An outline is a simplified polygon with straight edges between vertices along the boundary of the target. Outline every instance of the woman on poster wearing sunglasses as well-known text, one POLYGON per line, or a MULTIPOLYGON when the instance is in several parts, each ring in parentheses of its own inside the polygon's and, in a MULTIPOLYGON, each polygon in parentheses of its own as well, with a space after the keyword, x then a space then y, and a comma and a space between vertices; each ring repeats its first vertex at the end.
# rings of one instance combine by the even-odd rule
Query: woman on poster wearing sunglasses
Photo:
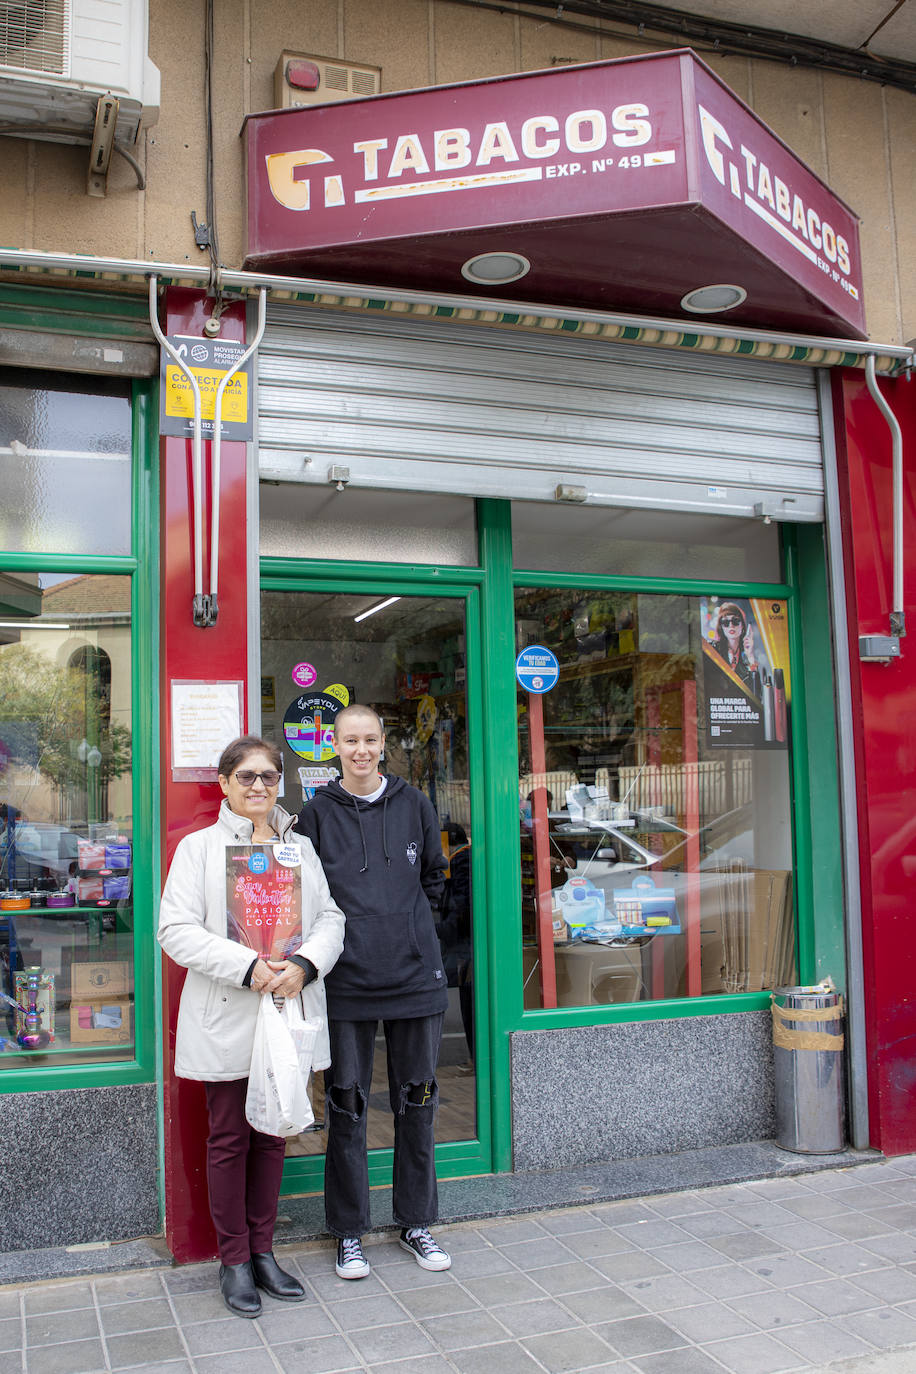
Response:
POLYGON ((322 1020, 311 1066, 317 1071, 330 1063, 324 978, 343 950, 344 916, 330 894, 321 864, 308 838, 291 832, 296 820, 276 804, 282 764, 281 750, 259 738, 245 735, 226 747, 218 763, 218 781, 224 797, 216 822, 187 835, 178 845, 161 899, 158 940, 173 961, 189 970, 181 994, 175 1052, 175 1076, 204 1082, 209 1118, 207 1169, 210 1210, 217 1236, 220 1259, 219 1282, 224 1301, 233 1313, 253 1319, 262 1311, 258 1288, 283 1301, 301 1301, 305 1292, 298 1280, 280 1268, 271 1252, 286 1140, 255 1131, 246 1120, 245 1105, 255 1029, 261 995, 302 999, 303 1015, 322 1020), (230 936, 227 912, 227 845, 283 845, 281 863, 301 870, 301 943, 286 959, 264 959, 230 936))
POLYGON ((725 602, 719 607, 715 622, 713 644, 719 654, 755 695, 759 695, 759 674, 755 643, 754 630, 740 606, 732 602, 725 602))

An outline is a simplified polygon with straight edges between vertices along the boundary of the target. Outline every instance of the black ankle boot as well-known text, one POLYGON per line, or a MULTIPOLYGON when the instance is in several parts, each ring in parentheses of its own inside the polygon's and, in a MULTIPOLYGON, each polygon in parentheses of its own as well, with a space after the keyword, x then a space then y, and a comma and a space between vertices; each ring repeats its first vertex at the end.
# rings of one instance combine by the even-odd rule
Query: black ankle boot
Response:
POLYGON ((285 1301, 301 1301, 305 1296, 305 1291, 301 1283, 279 1266, 272 1252, 251 1255, 251 1268, 255 1284, 274 1298, 285 1301))
POLYGON ((229 1265, 221 1264, 219 1271, 219 1282, 221 1294, 226 1305, 234 1314, 247 1318, 255 1318, 261 1314, 261 1301, 257 1291, 251 1262, 229 1265))

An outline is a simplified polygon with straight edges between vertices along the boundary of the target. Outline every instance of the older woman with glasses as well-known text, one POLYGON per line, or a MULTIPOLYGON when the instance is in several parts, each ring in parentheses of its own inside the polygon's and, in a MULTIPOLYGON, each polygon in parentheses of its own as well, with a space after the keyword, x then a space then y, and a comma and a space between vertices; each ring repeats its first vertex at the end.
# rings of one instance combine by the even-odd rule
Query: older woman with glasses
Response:
POLYGON ((278 748, 255 736, 243 736, 226 747, 218 763, 218 781, 224 797, 216 822, 186 836, 178 845, 162 895, 158 941, 173 960, 188 970, 180 1000, 175 1055, 175 1075, 204 1082, 209 1118, 207 1169, 210 1209, 218 1239, 220 1291, 228 1308, 237 1315, 254 1318, 262 1311, 258 1288, 283 1301, 299 1301, 305 1296, 302 1285, 278 1265, 271 1251, 286 1141, 254 1130, 245 1119, 245 1100, 260 996, 301 997, 304 1016, 322 1020, 311 1067, 322 1069, 330 1063, 324 979, 343 948, 344 915, 330 895, 324 872, 309 839, 291 832, 296 820, 276 804, 283 757, 278 748), (286 871, 301 870, 301 929, 294 920, 283 958, 264 958, 237 937, 240 932, 227 913, 227 846, 283 846, 278 858, 286 871))

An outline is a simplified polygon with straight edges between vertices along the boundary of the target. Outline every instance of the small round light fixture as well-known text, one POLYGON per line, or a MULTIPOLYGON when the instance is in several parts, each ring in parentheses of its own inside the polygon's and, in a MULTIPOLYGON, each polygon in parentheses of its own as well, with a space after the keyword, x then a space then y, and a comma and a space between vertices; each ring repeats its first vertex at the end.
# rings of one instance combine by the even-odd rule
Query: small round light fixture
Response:
POLYGON ((707 314, 727 311, 739 305, 746 299, 747 293, 744 288, 733 284, 714 284, 695 289, 685 294, 680 303, 683 309, 692 313, 707 314))
POLYGON ((462 276, 475 284, 495 285, 506 284, 524 277, 530 270, 531 265, 529 260, 521 254, 513 252, 489 252, 475 256, 464 263, 461 269, 462 276))

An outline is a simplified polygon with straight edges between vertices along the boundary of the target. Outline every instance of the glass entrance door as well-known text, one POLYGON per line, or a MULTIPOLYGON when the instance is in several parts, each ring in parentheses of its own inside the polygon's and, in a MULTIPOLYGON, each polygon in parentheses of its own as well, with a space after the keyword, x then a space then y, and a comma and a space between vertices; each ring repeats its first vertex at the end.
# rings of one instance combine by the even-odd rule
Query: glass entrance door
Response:
MULTIPOLYGON (((474 1141, 479 1132, 475 1063, 474 930, 472 866, 472 738, 468 708, 468 601, 474 594, 429 595, 392 591, 390 582, 368 590, 308 590, 268 583, 261 595, 261 712, 263 736, 281 745, 285 761, 279 805, 297 814, 315 792, 340 773, 333 742, 333 718, 345 704, 369 704, 383 720, 386 742, 381 768, 425 792, 436 808, 449 869, 442 900, 434 911, 450 998, 438 1071, 440 1103, 436 1136, 439 1144, 474 1141)), ((369 1110, 369 1148, 385 1151, 393 1146, 393 1120, 388 1101, 384 1040, 379 1034, 369 1110)), ((288 1141, 287 1157, 323 1156, 325 1148, 323 1084, 319 1073, 314 1089, 315 1127, 288 1141)))

